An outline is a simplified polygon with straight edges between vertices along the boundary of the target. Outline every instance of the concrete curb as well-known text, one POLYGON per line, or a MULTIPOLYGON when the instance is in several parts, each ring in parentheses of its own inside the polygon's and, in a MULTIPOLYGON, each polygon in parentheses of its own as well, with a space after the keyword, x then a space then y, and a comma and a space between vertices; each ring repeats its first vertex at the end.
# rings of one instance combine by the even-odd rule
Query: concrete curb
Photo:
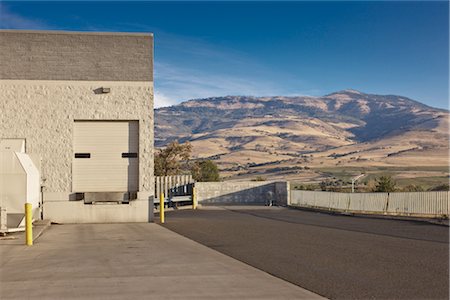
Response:
POLYGON ((38 220, 33 223, 33 241, 36 241, 42 234, 45 230, 51 226, 51 221, 49 220, 38 220))

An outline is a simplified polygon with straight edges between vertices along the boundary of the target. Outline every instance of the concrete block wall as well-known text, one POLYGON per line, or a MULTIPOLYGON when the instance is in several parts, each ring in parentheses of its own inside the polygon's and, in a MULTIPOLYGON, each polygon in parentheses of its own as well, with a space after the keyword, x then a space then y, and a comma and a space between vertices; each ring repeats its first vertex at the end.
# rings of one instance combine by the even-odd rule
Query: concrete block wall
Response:
POLYGON ((256 204, 261 205, 265 205, 272 201, 278 205, 287 205, 288 189, 288 184, 285 182, 261 182, 247 181, 245 182, 199 182, 195 183, 197 200, 199 205, 251 205, 256 204))
POLYGON ((93 33, 0 31, 0 138, 21 138, 26 140, 26 152, 41 158, 42 191, 44 206, 44 218, 48 218, 56 222, 131 222, 152 220, 154 191, 153 160, 154 121, 153 116, 153 36, 149 34, 103 33, 93 33), (74 122, 78 120, 131 121, 139 121, 139 184, 138 199, 127 205, 108 206, 104 205, 85 205, 81 202, 77 202, 72 189, 73 133, 74 122), (104 94, 96 92, 102 87, 110 88, 110 92, 104 94))
MULTIPOLYGON (((139 136, 139 188, 138 201, 150 201, 154 196, 153 160, 153 83, 143 82, 116 82, 32 81, 1 80, 0 85, 0 110, 2 114, 2 120, 0 124, 0 138, 25 138, 27 152, 41 156, 43 188, 44 217, 61 222, 66 220, 62 211, 58 211, 50 207, 55 205, 54 201, 49 202, 45 201, 59 196, 59 201, 66 202, 70 200, 72 196, 73 125, 75 120, 138 120, 140 129, 139 136), (112 91, 108 94, 95 94, 94 90, 100 87, 109 87, 112 91)), ((114 214, 109 221, 120 220, 128 221, 149 220, 147 210, 136 210, 137 215, 126 218, 116 218, 114 214)), ((72 204, 66 207, 73 214, 85 214, 73 209, 72 204)), ((91 222, 96 220, 87 218, 86 222, 91 222)), ((103 210, 99 206, 96 210, 103 210)), ((81 205, 79 209, 85 209, 81 205)))
POLYGON ((0 80, 0 110, 2 114, 2 119, 0 123, 0 138, 25 138, 27 153, 38 154, 42 160, 42 175, 45 193, 64 192, 71 192, 72 185, 71 166, 73 155, 73 125, 75 120, 139 120, 140 175, 139 190, 153 192, 153 83, 141 82, 98 82, 58 81, 30 81, 0 80), (100 87, 109 87, 112 91, 107 94, 97 94, 93 91, 100 87))

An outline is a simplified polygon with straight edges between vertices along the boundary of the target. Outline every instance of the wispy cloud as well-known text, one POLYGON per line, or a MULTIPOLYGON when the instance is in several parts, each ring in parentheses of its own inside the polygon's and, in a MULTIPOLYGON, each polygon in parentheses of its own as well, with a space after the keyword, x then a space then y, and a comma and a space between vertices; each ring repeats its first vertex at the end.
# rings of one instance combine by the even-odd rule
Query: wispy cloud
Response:
POLYGON ((184 100, 216 96, 233 95, 271 95, 280 94, 282 90, 269 81, 262 79, 253 79, 237 74, 224 74, 219 72, 200 70, 202 69, 186 69, 182 67, 165 63, 155 63, 155 88, 157 92, 164 96, 164 100, 157 104, 162 106, 166 104, 172 105, 184 100))
MULTIPOLYGON (((145 24, 127 23, 121 23, 117 25, 136 31, 154 32, 155 42, 155 106, 160 107, 173 105, 185 100, 206 97, 230 95, 252 95, 256 96, 273 95, 298 94, 297 90, 305 83, 294 76, 268 68, 262 63, 254 60, 251 54, 242 52, 232 48, 219 46, 208 41, 208 37, 197 37, 177 35, 145 24), (291 84, 296 90, 286 90, 277 79, 284 77, 284 84, 291 84)), ((313 91, 307 90, 308 94, 313 91)))
POLYGON ((155 35, 155 90, 161 101, 156 100, 157 105, 163 106, 168 104, 172 105, 189 99, 229 95, 251 95, 256 96, 292 94, 297 91, 286 90, 285 86, 289 84, 298 89, 305 83, 294 76, 268 68, 263 63, 256 61, 248 54, 228 48, 219 47, 202 39, 170 34, 156 30, 155 35), (284 78, 282 86, 278 78, 284 78))
POLYGON ((48 25, 44 22, 40 20, 32 19, 19 15, 10 11, 6 5, 0 2, 0 28, 5 29, 26 29, 30 30, 39 29, 48 29, 48 25))
MULTIPOLYGON (((263 62, 255 61, 251 53, 245 53, 229 47, 219 46, 209 41, 208 37, 197 37, 174 34, 146 24, 117 22, 106 25, 71 14, 69 18, 78 24, 76 30, 97 31, 140 31, 153 32, 155 39, 155 107, 170 106, 189 99, 229 95, 250 95, 254 96, 304 94, 317 94, 317 91, 309 90, 301 91, 304 82, 293 75, 287 74, 283 71, 270 69, 263 62)), ((36 19, 32 19, 15 13, 3 4, 0 4, 0 27, 4 29, 49 29, 50 27, 46 22, 36 19)))
POLYGON ((177 101, 174 100, 174 98, 171 98, 167 96, 162 92, 158 90, 156 90, 154 96, 154 106, 155 108, 171 106, 177 104, 177 101))
POLYGON ((156 102, 159 107, 173 105, 185 100, 210 97, 230 95, 263 96, 275 96, 279 95, 288 96, 297 96, 301 95, 310 96, 317 96, 325 94, 323 90, 308 87, 306 82, 295 77, 284 74, 283 80, 278 80, 279 75, 274 72, 260 72, 260 70, 255 70, 246 74, 241 74, 243 69, 247 69, 252 68, 251 64, 239 64, 236 68, 236 72, 227 72, 220 70, 196 68, 195 67, 187 68, 181 65, 159 61, 155 63, 155 88, 158 98, 158 92, 161 100, 156 102))

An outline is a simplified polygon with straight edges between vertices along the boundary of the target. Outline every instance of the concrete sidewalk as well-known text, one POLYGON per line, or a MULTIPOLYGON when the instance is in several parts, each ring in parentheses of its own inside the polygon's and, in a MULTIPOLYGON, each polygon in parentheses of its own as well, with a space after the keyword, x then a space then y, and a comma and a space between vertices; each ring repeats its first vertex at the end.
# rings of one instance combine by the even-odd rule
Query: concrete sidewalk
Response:
POLYGON ((27 298, 52 299, 88 298, 93 299, 200 299, 316 299, 320 296, 261 271, 181 236, 156 224, 132 223, 128 224, 101 224, 55 225, 50 227, 35 243, 33 247, 0 244, 1 259, 0 274, 0 299, 23 299, 27 298))

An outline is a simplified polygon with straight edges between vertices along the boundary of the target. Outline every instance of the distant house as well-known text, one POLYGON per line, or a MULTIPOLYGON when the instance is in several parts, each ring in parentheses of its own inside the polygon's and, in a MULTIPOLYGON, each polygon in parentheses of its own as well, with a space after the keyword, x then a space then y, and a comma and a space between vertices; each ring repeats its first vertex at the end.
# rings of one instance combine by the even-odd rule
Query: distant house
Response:
POLYGON ((10 151, 25 151, 40 159, 42 188, 43 217, 58 222, 139 222, 152 220, 154 192, 153 173, 153 35, 145 33, 115 33, 0 30, 0 143, 17 146, 10 151))

